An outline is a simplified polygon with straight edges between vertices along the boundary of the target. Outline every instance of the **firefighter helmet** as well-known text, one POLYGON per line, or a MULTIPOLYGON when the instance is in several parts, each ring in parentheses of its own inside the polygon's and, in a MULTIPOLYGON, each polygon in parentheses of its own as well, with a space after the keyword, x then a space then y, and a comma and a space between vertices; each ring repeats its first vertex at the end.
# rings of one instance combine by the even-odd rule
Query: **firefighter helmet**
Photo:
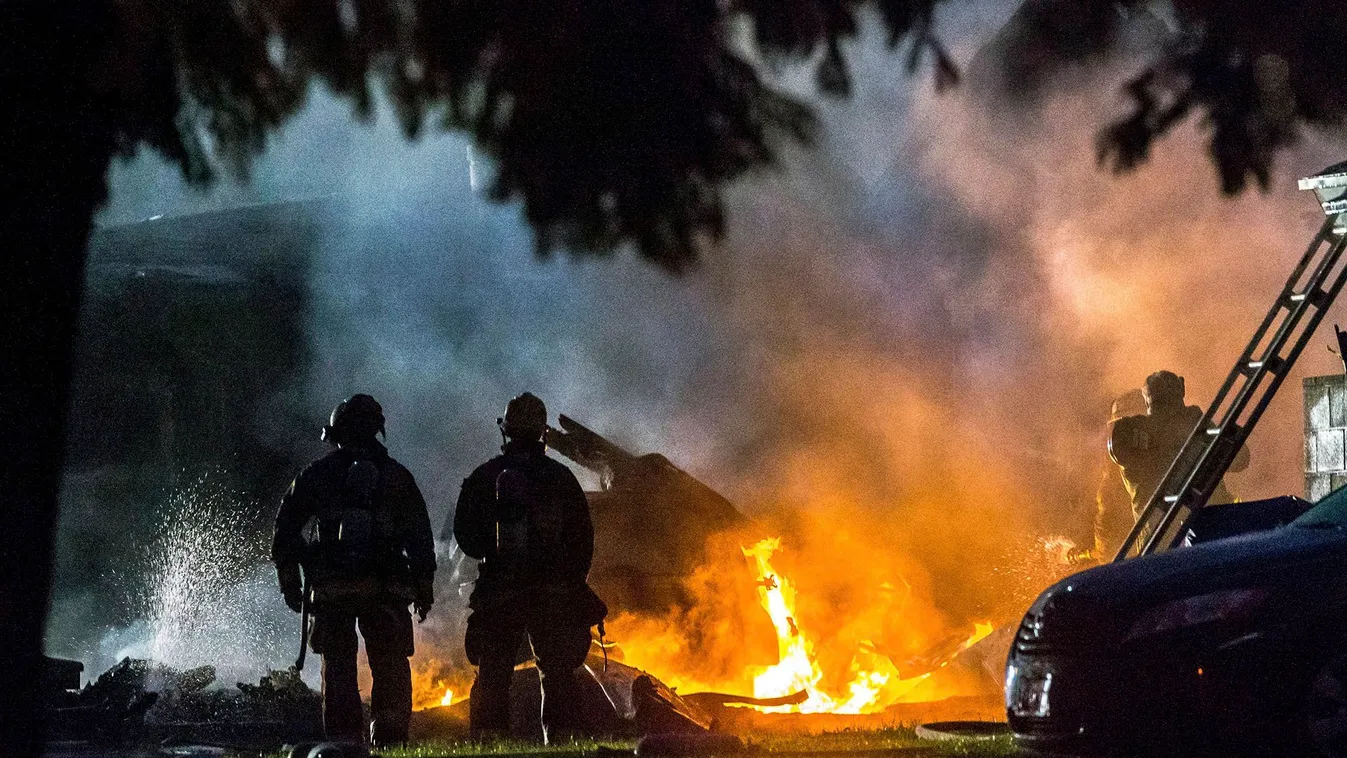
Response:
POLYGON ((504 434, 510 439, 531 440, 541 439, 547 424, 547 411, 544 402, 533 394, 526 392, 510 400, 507 405, 504 416, 498 421, 504 434))
POLYGON ((331 414, 328 425, 323 427, 322 436, 323 441, 340 445, 374 438, 378 434, 385 434, 385 420, 381 405, 371 396, 366 394, 355 394, 336 405, 331 414))
POLYGON ((1125 417, 1146 415, 1147 407, 1142 389, 1131 389, 1113 401, 1109 423, 1115 423, 1125 417))
POLYGON ((1146 378, 1143 391, 1149 408, 1182 406, 1185 394, 1185 383, 1183 378, 1168 370, 1159 370, 1146 378))

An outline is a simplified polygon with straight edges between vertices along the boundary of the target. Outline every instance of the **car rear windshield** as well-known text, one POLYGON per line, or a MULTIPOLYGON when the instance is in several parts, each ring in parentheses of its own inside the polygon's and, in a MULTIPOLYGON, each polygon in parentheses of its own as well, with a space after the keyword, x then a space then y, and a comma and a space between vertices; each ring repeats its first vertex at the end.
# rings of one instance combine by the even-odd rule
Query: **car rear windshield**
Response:
POLYGON ((1347 527, 1347 487, 1342 487, 1330 493, 1294 521, 1291 525, 1305 528, 1340 528, 1347 527))

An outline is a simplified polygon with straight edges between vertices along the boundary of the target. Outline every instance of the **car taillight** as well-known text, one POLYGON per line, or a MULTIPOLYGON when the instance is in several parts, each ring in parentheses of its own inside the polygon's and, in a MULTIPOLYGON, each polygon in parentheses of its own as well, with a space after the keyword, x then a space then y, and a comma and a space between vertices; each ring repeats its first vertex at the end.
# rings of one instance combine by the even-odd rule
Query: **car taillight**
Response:
POLYGON ((1266 589, 1254 587, 1218 591, 1172 601, 1159 605, 1142 613, 1132 625, 1126 637, 1126 641, 1212 622, 1235 620, 1250 615, 1263 603, 1267 596, 1266 589))

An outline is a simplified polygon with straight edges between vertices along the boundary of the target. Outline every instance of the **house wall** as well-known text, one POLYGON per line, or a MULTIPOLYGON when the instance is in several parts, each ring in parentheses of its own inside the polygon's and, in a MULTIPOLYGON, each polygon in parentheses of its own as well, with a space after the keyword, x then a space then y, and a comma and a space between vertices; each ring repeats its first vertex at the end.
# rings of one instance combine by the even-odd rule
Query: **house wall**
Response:
POLYGON ((1304 378, 1303 382, 1305 429, 1305 495, 1308 500, 1315 501, 1347 483, 1347 374, 1304 378))

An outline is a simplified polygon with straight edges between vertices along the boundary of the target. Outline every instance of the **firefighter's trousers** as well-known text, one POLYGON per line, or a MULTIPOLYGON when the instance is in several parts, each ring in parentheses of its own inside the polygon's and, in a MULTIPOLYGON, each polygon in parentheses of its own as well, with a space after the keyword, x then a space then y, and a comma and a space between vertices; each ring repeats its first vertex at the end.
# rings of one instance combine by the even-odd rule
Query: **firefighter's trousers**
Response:
POLYGON ((405 606, 373 604, 356 612, 330 610, 315 613, 311 649, 322 656, 322 691, 324 728, 329 739, 361 741, 365 736, 365 724, 357 681, 358 630, 365 643, 366 654, 372 677, 370 740, 377 745, 390 745, 406 741, 412 705, 412 690, 409 657, 414 652, 411 616, 405 606))
POLYGON ((475 737, 506 734, 510 726, 510 686, 518 652, 527 634, 541 679, 542 697, 541 718, 545 742, 553 743, 576 734, 582 726, 582 716, 578 708, 580 692, 574 673, 584 663, 591 644, 590 628, 573 623, 546 623, 539 613, 486 613, 476 609, 469 618, 466 645, 469 660, 478 665, 478 673, 471 689, 470 706, 470 730, 475 737))

